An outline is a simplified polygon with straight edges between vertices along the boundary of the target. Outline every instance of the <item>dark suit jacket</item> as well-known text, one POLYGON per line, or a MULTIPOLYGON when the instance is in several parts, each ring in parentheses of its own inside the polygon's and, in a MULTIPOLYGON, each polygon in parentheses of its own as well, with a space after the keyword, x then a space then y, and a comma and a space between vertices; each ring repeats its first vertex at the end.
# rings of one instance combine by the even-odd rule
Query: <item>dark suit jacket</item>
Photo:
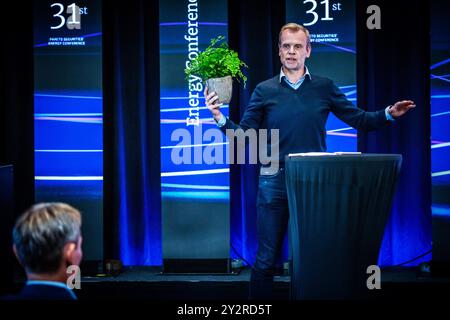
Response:
POLYGON ((15 295, 9 295, 2 298, 2 300, 76 300, 71 294, 68 289, 63 288, 55 286, 42 284, 34 284, 32 285, 26 285, 19 294, 15 295))

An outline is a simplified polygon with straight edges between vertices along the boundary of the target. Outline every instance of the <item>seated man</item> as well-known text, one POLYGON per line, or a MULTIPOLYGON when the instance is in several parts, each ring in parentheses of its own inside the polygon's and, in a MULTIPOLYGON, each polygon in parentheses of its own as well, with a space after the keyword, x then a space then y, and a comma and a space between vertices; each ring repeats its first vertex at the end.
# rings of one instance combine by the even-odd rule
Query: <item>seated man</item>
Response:
POLYGON ((76 296, 67 286, 66 282, 71 273, 67 273, 67 268, 72 265, 79 266, 82 258, 81 216, 78 210, 66 204, 60 203, 45 203, 35 205, 17 219, 13 232, 13 250, 20 263, 24 267, 28 280, 26 285, 18 295, 5 297, 9 300, 77 300, 76 296))

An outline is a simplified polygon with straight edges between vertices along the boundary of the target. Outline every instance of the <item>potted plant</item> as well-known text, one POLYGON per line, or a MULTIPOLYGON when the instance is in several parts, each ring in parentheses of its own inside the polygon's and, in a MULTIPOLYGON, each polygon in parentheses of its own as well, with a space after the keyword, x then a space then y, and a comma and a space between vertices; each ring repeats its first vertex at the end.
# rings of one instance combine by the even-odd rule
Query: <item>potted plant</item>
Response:
POLYGON ((200 52, 196 58, 192 60, 189 66, 185 69, 186 79, 193 75, 200 77, 208 88, 209 92, 215 91, 219 98, 219 103, 229 104, 232 94, 232 79, 242 80, 244 87, 247 79, 241 70, 248 67, 238 56, 237 52, 229 48, 227 43, 223 41, 226 38, 223 36, 219 36, 211 40, 210 44, 204 51, 200 52))

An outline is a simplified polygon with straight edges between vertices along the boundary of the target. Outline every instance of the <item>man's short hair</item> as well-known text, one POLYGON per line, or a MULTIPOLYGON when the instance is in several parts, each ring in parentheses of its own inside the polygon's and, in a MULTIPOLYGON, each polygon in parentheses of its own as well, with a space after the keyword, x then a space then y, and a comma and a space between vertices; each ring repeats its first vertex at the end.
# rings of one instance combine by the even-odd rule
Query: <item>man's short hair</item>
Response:
POLYGON ((289 30, 293 32, 303 31, 305 34, 307 38, 307 47, 311 46, 310 41, 310 35, 308 29, 301 25, 296 23, 288 23, 283 26, 282 27, 279 34, 279 46, 281 46, 281 37, 282 33, 286 30, 289 30))
POLYGON ((63 256, 63 249, 66 244, 72 242, 77 243, 80 236, 81 220, 81 216, 79 211, 67 204, 61 203, 41 203, 33 206, 17 219, 13 232, 13 240, 19 260, 27 272, 38 273, 52 273, 57 271, 60 267, 63 256))

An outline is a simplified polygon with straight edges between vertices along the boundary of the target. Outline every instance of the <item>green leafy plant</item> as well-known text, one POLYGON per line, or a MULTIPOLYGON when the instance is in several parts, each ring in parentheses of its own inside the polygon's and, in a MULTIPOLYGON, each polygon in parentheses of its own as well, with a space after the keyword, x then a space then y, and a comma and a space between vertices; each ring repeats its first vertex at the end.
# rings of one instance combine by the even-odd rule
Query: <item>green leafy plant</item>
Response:
POLYGON ((223 36, 219 36, 211 40, 210 44, 204 51, 200 52, 196 58, 192 60, 189 66, 185 70, 186 79, 188 80, 190 76, 198 76, 204 81, 213 78, 218 78, 228 76, 230 76, 238 81, 241 79, 245 88, 247 77, 242 73, 243 68, 249 68, 238 56, 238 53, 228 47, 227 43, 223 41, 226 38, 223 36))

